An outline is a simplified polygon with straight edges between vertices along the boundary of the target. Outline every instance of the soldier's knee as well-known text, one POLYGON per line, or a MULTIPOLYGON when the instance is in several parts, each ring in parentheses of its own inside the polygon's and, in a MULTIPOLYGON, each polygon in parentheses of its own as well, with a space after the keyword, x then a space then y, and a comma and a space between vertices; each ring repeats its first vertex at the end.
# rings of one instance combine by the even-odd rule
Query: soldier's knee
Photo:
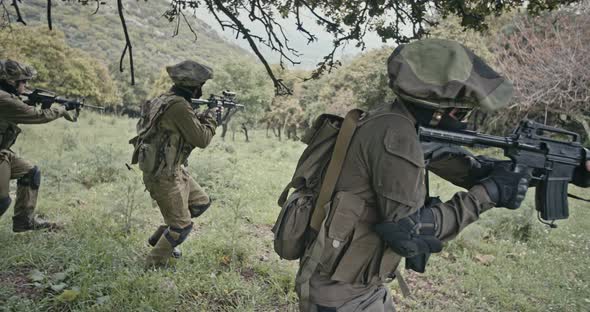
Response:
POLYGON ((11 197, 9 196, 8 196, 4 198, 0 198, 0 216, 1 216, 6 212, 10 205, 12 201, 11 197))
POLYGON ((193 222, 191 224, 183 228, 168 227, 163 233, 164 237, 168 240, 172 247, 175 247, 179 245, 185 241, 192 230, 193 226, 193 222), (177 235, 174 235, 170 232, 175 232, 173 233, 177 235))
POLYGON ((19 179, 17 181, 17 185, 22 186, 26 186, 30 187, 35 190, 40 188, 41 180, 41 172, 39 168, 40 167, 34 166, 32 169, 19 179))
POLYGON ((191 216, 191 218, 196 218, 203 214, 210 206, 211 204, 211 200, 208 200, 210 201, 206 204, 200 205, 190 205, 189 208, 191 216))

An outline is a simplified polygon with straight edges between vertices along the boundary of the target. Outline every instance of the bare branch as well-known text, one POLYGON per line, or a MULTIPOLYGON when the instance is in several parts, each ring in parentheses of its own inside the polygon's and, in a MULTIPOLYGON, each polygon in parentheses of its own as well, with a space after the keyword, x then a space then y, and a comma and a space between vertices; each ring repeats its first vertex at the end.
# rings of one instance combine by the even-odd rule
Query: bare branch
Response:
POLYGON ((52 20, 51 16, 52 2, 51 0, 47 0, 47 18, 49 30, 52 30, 52 20))
POLYGON ((18 4, 19 1, 20 3, 20 0, 13 0, 12 4, 14 7, 16 12, 17 18, 17 20, 16 21, 21 23, 26 26, 27 25, 23 18, 22 17, 18 4))
MULTIPOLYGON (((257 56, 264 66, 267 72, 272 80, 277 94, 291 94, 292 92, 282 81, 281 79, 276 78, 270 66, 262 54, 259 50, 253 38, 250 34, 250 30, 244 26, 242 22, 228 9, 226 8, 220 0, 207 0, 208 4, 212 1, 219 10, 233 22, 237 29, 244 37, 248 42, 253 51, 257 56)), ((209 7, 211 11, 213 8, 211 4, 209 7)))
POLYGON ((122 26, 124 31, 126 42, 125 47, 121 55, 120 64, 120 71, 123 72, 123 60, 127 52, 129 56, 131 76, 131 85, 135 85, 135 81, 134 68, 133 60, 132 47, 125 20, 123 10, 122 0, 117 0, 118 11, 122 26))

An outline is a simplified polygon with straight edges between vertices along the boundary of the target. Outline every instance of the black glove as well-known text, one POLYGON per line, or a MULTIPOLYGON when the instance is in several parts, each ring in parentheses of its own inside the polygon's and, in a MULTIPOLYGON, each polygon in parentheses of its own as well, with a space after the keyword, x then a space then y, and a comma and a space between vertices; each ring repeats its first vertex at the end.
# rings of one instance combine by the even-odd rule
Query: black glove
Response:
POLYGON ((510 162, 498 162, 489 176, 481 181, 481 185, 483 185, 492 201, 496 203, 496 207, 505 207, 511 209, 515 209, 519 208, 526 195, 531 178, 530 173, 526 170, 515 172, 510 169, 510 162))
POLYGON ((579 166, 575 169, 573 178, 572 180, 573 184, 579 187, 587 188, 590 187, 590 171, 586 168, 586 164, 579 166))
MULTIPOLYGON (((401 256, 406 257, 406 267, 422 273, 424 272, 427 261, 431 253, 441 252, 442 248, 442 242, 435 236, 436 232, 436 227, 434 213, 430 205, 422 208, 412 215, 408 217, 403 218, 397 222, 388 222, 375 225, 375 230, 394 252, 401 256)), ((432 204, 440 203, 440 200, 432 200, 432 204)))
POLYGON ((64 108, 68 111, 74 110, 80 107, 80 103, 76 101, 68 101, 63 104, 64 108))

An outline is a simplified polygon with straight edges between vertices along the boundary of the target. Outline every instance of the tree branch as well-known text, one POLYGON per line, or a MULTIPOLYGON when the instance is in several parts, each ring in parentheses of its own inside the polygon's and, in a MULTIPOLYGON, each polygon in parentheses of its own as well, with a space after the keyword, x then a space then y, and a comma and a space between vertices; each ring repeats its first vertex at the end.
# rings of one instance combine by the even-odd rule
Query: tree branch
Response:
POLYGON ((51 0, 47 0, 47 18, 49 30, 52 30, 52 20, 51 16, 52 2, 51 0))
MULTIPOLYGON (((277 94, 292 94, 292 91, 283 83, 281 79, 276 78, 270 66, 262 54, 259 50, 250 33, 250 30, 244 26, 240 20, 230 11, 223 4, 220 0, 211 0, 207 0, 208 3, 212 4, 211 1, 212 1, 219 10, 233 22, 239 32, 243 34, 244 37, 248 42, 253 51, 257 56, 264 66, 267 72, 272 80, 277 94)), ((211 11, 214 7, 210 4, 209 8, 211 11)))
POLYGON ((20 0, 13 0, 12 4, 14 7, 16 12, 17 18, 17 20, 16 21, 21 23, 26 26, 27 25, 23 18, 22 17, 18 4, 19 1, 20 3, 20 0))
POLYGON ((133 60, 132 47, 125 20, 123 10, 122 0, 117 0, 118 11, 122 26, 125 34, 126 44, 124 49, 121 55, 120 64, 120 72, 123 72, 123 60, 127 52, 128 52, 130 62, 131 80, 131 85, 135 85, 135 81, 134 68, 133 60))

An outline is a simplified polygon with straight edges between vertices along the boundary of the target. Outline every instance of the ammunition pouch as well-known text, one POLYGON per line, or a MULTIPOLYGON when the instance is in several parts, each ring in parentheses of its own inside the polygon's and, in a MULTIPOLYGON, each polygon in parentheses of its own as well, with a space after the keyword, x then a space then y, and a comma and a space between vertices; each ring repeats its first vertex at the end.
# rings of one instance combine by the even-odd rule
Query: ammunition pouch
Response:
POLYGON ((19 127, 12 123, 0 122, 0 149, 8 149, 15 143, 17 138, 21 131, 19 127))

